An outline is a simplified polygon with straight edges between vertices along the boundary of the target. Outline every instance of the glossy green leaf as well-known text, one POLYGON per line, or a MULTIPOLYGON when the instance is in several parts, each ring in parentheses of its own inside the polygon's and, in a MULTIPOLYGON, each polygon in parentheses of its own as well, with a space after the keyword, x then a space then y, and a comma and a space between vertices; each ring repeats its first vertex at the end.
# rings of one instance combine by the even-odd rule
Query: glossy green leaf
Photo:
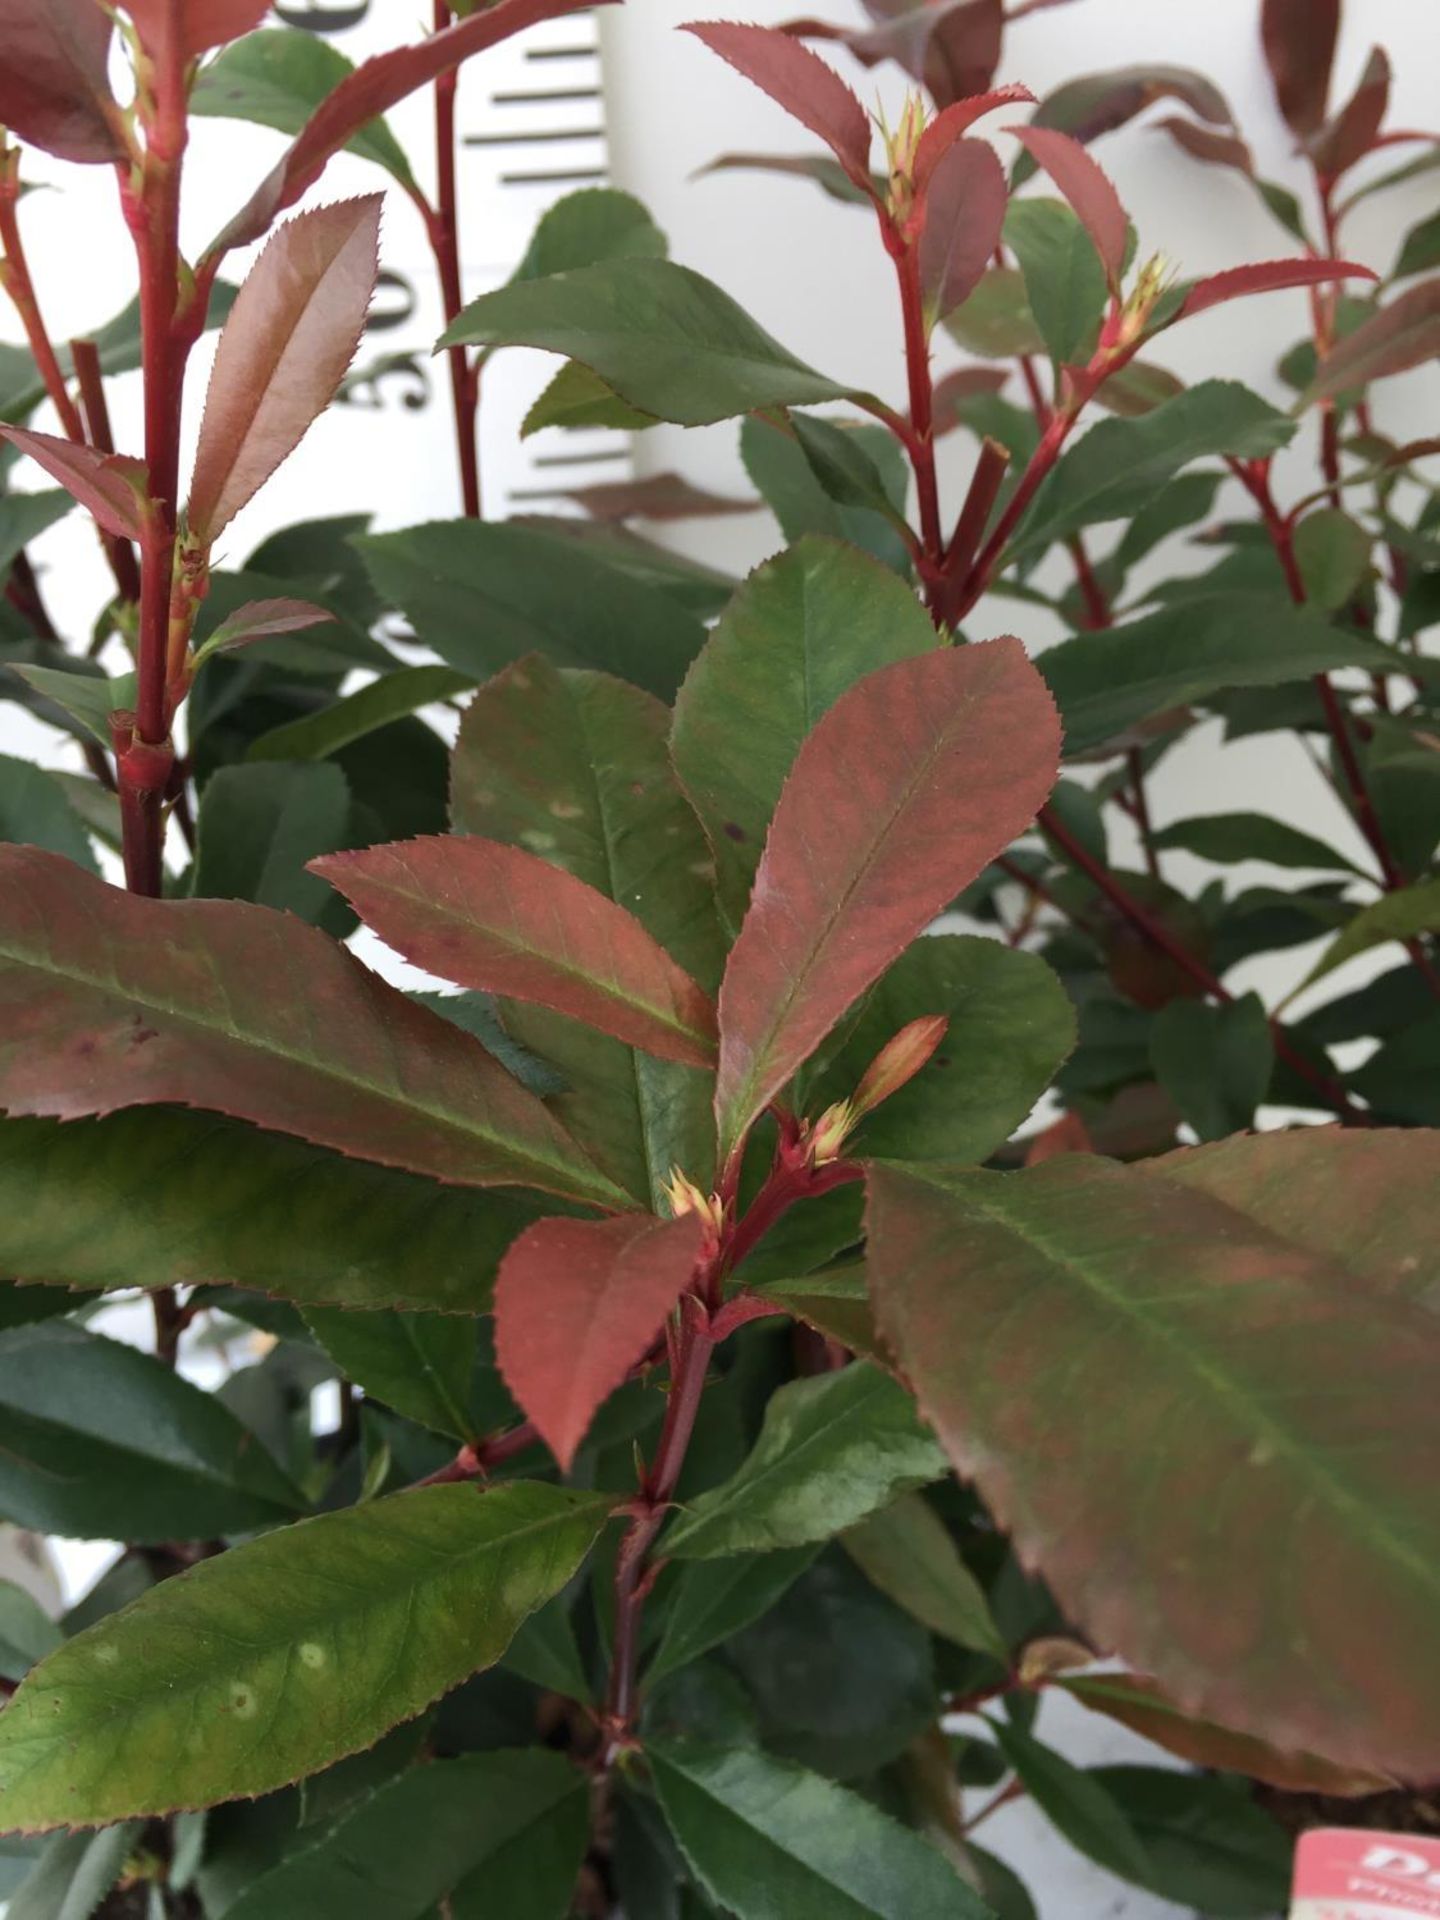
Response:
POLYGON ((642 431, 658 423, 654 416, 627 404, 588 367, 577 361, 565 361, 527 412, 519 433, 522 440, 551 427, 560 429, 609 428, 621 431, 642 431))
POLYGON ((1294 553, 1305 587, 1307 602, 1334 613, 1346 605, 1361 587, 1370 569, 1371 535, 1351 516, 1335 508, 1322 508, 1305 515, 1294 530, 1294 553))
POLYGON ((61 1643, 62 1631, 28 1591, 8 1580, 0 1580, 0 1678, 19 1681, 27 1670, 61 1643))
POLYGON ((214 901, 156 902, 120 893, 43 852, 0 846, 0 994, 26 1021, 11 1020, 0 1043, 0 1102, 12 1113, 79 1119, 141 1104, 189 1103, 286 1130, 341 1151, 467 1184, 526 1184, 609 1205, 618 1195, 537 1099, 508 1076, 481 1047, 359 966, 344 949, 289 916, 246 904, 214 901), (277 977, 290 983, 283 999, 272 991, 277 977))
POLYGON ((1266 1095, 1274 1068, 1274 1047, 1265 1008, 1255 993, 1219 1005, 1187 998, 1172 1000, 1157 1014, 1151 1033, 1150 1054, 1157 1079, 1202 1141, 1216 1140, 1254 1125, 1255 1111, 1266 1095))
POLYGON ((0 1271, 28 1283, 18 1294, 18 1312, 34 1294, 41 1313, 57 1310, 50 1282, 91 1292, 150 1285, 225 1284, 303 1302, 358 1307, 415 1307, 474 1313, 487 1307, 500 1253, 545 1204, 537 1197, 456 1187, 359 1161, 214 1115, 151 1109, 87 1121, 0 1120, 0 1271))
POLYGON ((13 669, 32 689, 57 705, 97 742, 109 749, 113 745, 108 716, 118 709, 133 707, 135 696, 135 679, 132 673, 112 677, 79 668, 66 669, 25 665, 13 669))
POLYGON ((1008 1661, 1008 1650, 994 1622, 980 1584, 965 1563, 947 1528, 929 1503, 918 1492, 902 1496, 841 1536, 841 1544, 875 1587, 934 1632, 967 1649, 1008 1661))
POLYGON ((540 1748, 470 1754, 410 1770, 362 1801, 252 1882, 225 1911, 230 1920, 421 1920, 440 1899, 455 1918, 484 1914, 486 1920, 564 1920, 588 1835, 588 1799, 585 1778, 560 1755, 540 1748))
POLYGON ((484 1491, 472 1485, 444 1485, 416 1490, 302 1523, 207 1561, 70 1641, 36 1668, 0 1718, 0 1776, 7 1824, 22 1830, 113 1819, 264 1793, 363 1748, 465 1678, 499 1658, 520 1622, 562 1586, 581 1562, 609 1508, 606 1498, 538 1484, 511 1482, 484 1491))
POLYGON ((1089 752, 1160 712, 1236 688, 1279 685, 1352 664, 1383 672, 1393 668, 1394 655, 1370 639, 1332 626, 1321 614, 1256 591, 1207 592, 1104 632, 1085 633, 1046 650, 1038 662, 1063 714, 1067 757, 1089 752))
POLYGON ((1146 1852, 1149 1888, 1160 1897, 1187 1906, 1197 1903, 1216 1920, 1267 1920, 1283 1909, 1291 1880, 1294 1840, 1289 1833, 1256 1803, 1244 1782, 1172 1770, 1123 1765, 1092 1769, 1089 1776, 1119 1805, 1146 1852))
POLYGON ((195 897, 247 900, 292 913, 314 925, 334 912, 333 892, 306 865, 313 858, 345 846, 351 835, 351 798, 347 782, 337 766, 278 765, 221 767, 204 786, 197 820, 196 858, 191 890, 195 897))
POLYGON ((1351 861, 1329 844, 1282 821, 1251 813, 1229 813, 1199 816, 1176 822, 1154 833, 1154 843, 1158 850, 1177 848, 1224 866, 1254 859, 1284 867, 1335 872, 1356 870, 1351 861))
POLYGON ((835 1053, 828 1055, 808 1097, 816 1111, 853 1093, 866 1068, 889 1040, 911 1021, 927 1014, 944 1014, 950 1025, 930 1064, 863 1121, 847 1151, 863 1157, 962 1162, 985 1160, 1027 1116, 1075 1044, 1075 1016, 1069 996, 1052 970, 1036 956, 1014 952, 995 940, 939 934, 918 940, 877 983, 835 1053))
POLYGON ((442 666, 424 665, 391 672, 326 708, 277 727, 259 736, 250 746, 248 758, 253 761, 288 760, 324 760, 347 745, 429 705, 450 700, 476 685, 476 675, 442 666))
POLYGON ((697 1745, 650 1745, 646 1752, 663 1812, 691 1870, 710 1896, 739 1920, 987 1920, 987 1908, 935 1849, 865 1800, 816 1774, 751 1749, 725 1750, 697 1745))
POLYGON ((849 389, 812 370, 766 333, 721 289, 701 275, 663 259, 638 257, 601 262, 546 279, 510 285, 472 301, 442 337, 440 344, 517 345, 543 349, 583 363, 631 405, 655 417, 684 425, 701 425, 772 406, 807 405, 852 397, 849 389))
POLYGON ((784 432, 772 416, 747 417, 740 430, 741 457, 748 476, 777 519, 784 538, 794 544, 808 535, 820 535, 845 542, 873 555, 893 571, 908 578, 911 564, 906 545, 895 523, 895 514, 903 516, 908 488, 908 466, 903 449, 886 429, 876 424, 850 426, 846 436, 862 449, 879 474, 891 512, 884 514, 866 507, 842 505, 825 491, 797 439, 784 432))
POLYGON ((1353 1286, 1344 1267, 1208 1196, 1145 1172, 1071 1154, 1016 1175, 872 1169, 868 1256, 879 1321, 959 1472, 975 1479, 990 1509, 1088 1637, 1153 1676, 1180 1708, 1285 1748, 1318 1751, 1342 1766, 1423 1777, 1436 1766, 1435 1708, 1440 1682, 1430 1627, 1440 1576, 1430 1463, 1440 1460, 1440 1421, 1424 1379, 1440 1330, 1424 1309, 1353 1286), (1295 1582, 1294 1570, 1322 1550, 1334 1580, 1295 1582), (1358 1583, 1366 1593, 1367 1635, 1357 1644, 1349 1600, 1358 1583), (1088 1407, 1084 1454, 1069 1445, 1075 1405, 1088 1407))
POLYGON ((541 279, 608 260, 665 256, 669 244, 642 203, 631 194, 601 186, 569 193, 547 209, 538 221, 526 251, 511 277, 511 283, 541 279))
POLYGON ((505 1668, 546 1691, 559 1693, 580 1703, 593 1704, 593 1692, 576 1636, 566 1593, 560 1593, 521 1625, 502 1662, 505 1668))
POLYGON ((816 480, 826 495, 840 506, 869 510, 888 520, 904 522, 892 502, 884 475, 864 444, 847 425, 828 418, 797 411, 787 416, 796 440, 816 480))
POLYGON ((37 1530, 88 1538, 120 1537, 135 1542, 204 1538, 271 1525, 291 1517, 306 1504, 255 1438, 223 1405, 142 1351, 63 1322, 48 1322, 12 1330, 0 1337, 0 1516, 37 1530))
POLYGON ((1296 424, 1237 381, 1209 380, 1188 388, 1138 418, 1105 420, 1090 428, 1060 459, 1021 526, 1013 550, 1017 554, 1035 552, 1090 525, 1133 516, 1193 460, 1224 455, 1253 458, 1271 455, 1293 439, 1296 424))
POLYGON ((669 700, 705 637, 700 623, 659 590, 642 584, 591 553, 553 536, 520 526, 459 521, 414 528, 357 542, 381 596, 405 612, 420 638, 453 667, 483 679, 530 652, 543 652, 556 666, 593 668, 611 672, 669 700))
POLYGON ((742 919, 775 805, 801 744, 838 698, 866 674, 890 663, 935 651, 938 636, 908 587, 878 562, 830 540, 806 538, 756 571, 731 603, 691 668, 676 702, 672 749, 680 779, 706 830, 715 859, 722 908, 733 927, 742 919))
POLYGON ((33 1869, 5 1908, 7 1920, 90 1920, 114 1888, 143 1831, 139 1824, 126 1823, 97 1832, 80 1832, 58 1836, 47 1845, 33 1869))
POLYGON ((902 1493, 940 1477, 946 1471, 941 1450, 918 1418, 912 1399, 899 1382, 872 1365, 859 1362, 836 1372, 793 1381, 771 1396, 758 1441, 733 1478, 691 1501, 666 1534, 662 1551, 680 1559, 710 1559, 734 1553, 768 1552, 826 1539, 865 1518, 902 1493))
POLYGON ((29 762, 0 755, 0 840, 42 847, 64 856, 92 873, 99 871, 87 832, 66 793, 52 775, 29 762))
POLYGON ((1092 1775, 1085 1772, 1014 1723, 996 1719, 989 1722, 992 1736, 1039 1808, 1074 1847, 1116 1875, 1144 1886, 1149 1883, 1151 1867, 1144 1847, 1119 1804, 1092 1775))
POLYGON ((1012 201, 1005 220, 1004 237, 1020 264, 1028 307, 1052 360, 1061 365, 1085 363, 1094 347, 1107 296, 1106 275, 1094 245, 1076 215, 1062 202, 1046 198, 1028 198, 1012 201))
POLYGON ((468 1405, 476 1347, 475 1323, 439 1314, 392 1311, 358 1312, 312 1307, 305 1312, 306 1323, 346 1377, 367 1394, 429 1429, 466 1441, 475 1437, 475 1424, 468 1405))
POLYGON ((804 1546, 752 1555, 738 1555, 716 1566, 708 1563, 682 1568, 666 1613, 664 1633, 645 1675, 651 1687, 667 1674, 680 1670, 762 1617, 813 1561, 820 1545, 813 1542, 804 1546))
POLYGON ((1302 984, 1308 986, 1348 960, 1379 945, 1440 930, 1440 878, 1430 878, 1387 894, 1358 911, 1335 940, 1327 947, 1302 984))
MULTIPOLYGON (((299 133, 319 105, 353 70, 353 64, 321 33, 293 28, 261 30, 232 43, 204 66, 190 97, 190 113, 204 117, 248 121, 294 136, 299 133)), ((403 187, 413 186, 413 176, 405 153, 382 117, 363 126, 347 143, 348 150, 385 168, 403 187)))

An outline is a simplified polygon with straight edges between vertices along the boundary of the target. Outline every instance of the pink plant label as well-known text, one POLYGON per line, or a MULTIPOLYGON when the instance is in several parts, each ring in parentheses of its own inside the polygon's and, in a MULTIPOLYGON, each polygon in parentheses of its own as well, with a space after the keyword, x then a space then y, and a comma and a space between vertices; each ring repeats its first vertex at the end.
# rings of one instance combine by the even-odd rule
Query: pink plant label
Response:
POLYGON ((1297 1849, 1291 1920, 1390 1920, 1402 1914, 1440 1918, 1440 1840, 1362 1830, 1320 1829, 1304 1834, 1297 1849))

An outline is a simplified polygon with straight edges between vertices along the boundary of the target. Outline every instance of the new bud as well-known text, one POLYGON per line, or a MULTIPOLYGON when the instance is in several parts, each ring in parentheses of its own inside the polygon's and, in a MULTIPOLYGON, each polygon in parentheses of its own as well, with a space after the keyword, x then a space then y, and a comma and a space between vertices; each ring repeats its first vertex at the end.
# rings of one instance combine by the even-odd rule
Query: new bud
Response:
POLYGON ((717 1195, 707 1195, 678 1167, 672 1167, 670 1179, 662 1184, 662 1189, 669 1204, 672 1216, 677 1219, 693 1213, 700 1217, 711 1235, 718 1238, 723 1222, 723 1204, 717 1195))
POLYGON ((914 181, 916 154, 927 119, 926 102, 920 94, 913 92, 907 95, 897 127, 892 131, 881 116, 879 125, 886 153, 888 177, 887 207, 894 219, 902 226, 908 221, 914 207, 915 192, 914 181))
POLYGON ((838 1159, 845 1142, 857 1122, 858 1116, 849 1100, 843 1100, 828 1107, 816 1121, 807 1141, 811 1155, 811 1163, 816 1166, 827 1165, 838 1159))
POLYGON ((926 1066, 940 1045, 948 1029, 948 1017, 940 1015, 920 1017, 899 1031, 881 1050, 864 1074, 849 1103, 855 1123, 898 1091, 926 1066))

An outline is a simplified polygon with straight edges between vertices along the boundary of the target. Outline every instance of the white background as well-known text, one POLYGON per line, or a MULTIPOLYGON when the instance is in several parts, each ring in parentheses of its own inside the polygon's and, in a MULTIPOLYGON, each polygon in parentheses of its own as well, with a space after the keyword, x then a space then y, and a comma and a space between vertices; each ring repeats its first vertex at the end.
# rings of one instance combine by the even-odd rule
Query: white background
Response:
MULTIPOLYGON (((694 181, 694 172, 722 150, 807 151, 811 144, 775 107, 676 27, 685 19, 713 12, 777 23, 798 9, 779 0, 718 9, 699 0, 637 0, 602 17, 611 148, 617 182, 641 194, 671 237, 675 256, 719 281, 790 348, 827 373, 903 399, 903 372, 893 288, 868 216, 833 204, 805 183, 728 173, 694 181)), ((1257 41, 1258 0, 1080 0, 1024 19, 1010 32, 1000 78, 1026 81, 1039 95, 1078 73, 1149 61, 1198 66, 1225 90, 1264 174, 1300 190, 1303 178, 1272 104, 1257 41)), ((334 412, 233 533, 236 561, 273 526, 306 515, 370 508, 385 527, 454 513, 453 461, 440 382, 434 406, 415 414, 390 405, 378 448, 370 415, 334 412)), ((1142 255, 1161 248, 1190 273, 1288 252, 1290 247, 1237 176, 1199 166, 1143 124, 1107 137, 1098 149, 1138 226, 1142 255)), ((109 216, 110 183, 96 169, 62 195, 33 196, 23 211, 35 270, 56 337, 93 328, 126 303, 134 284, 128 243, 109 216)), ((1155 790, 1157 820, 1258 804, 1321 833, 1344 829, 1337 805, 1302 755, 1270 736, 1221 751, 1208 726, 1167 759, 1155 790)), ((1045 1920, 1155 1920, 1178 1911, 1133 1893, 1076 1856, 1022 1805, 1003 1810, 984 1830, 987 1845, 1011 1858, 1041 1896, 1045 1920)), ((1292 292, 1218 311, 1167 336, 1160 357, 1187 379, 1225 372, 1280 400, 1273 362, 1305 326, 1305 297, 1292 292)), ((1391 125, 1428 125, 1436 119, 1440 10, 1431 0, 1350 0, 1337 70, 1339 98, 1351 87, 1372 40, 1386 43, 1397 67, 1391 125)), ((217 121, 197 128, 188 245, 197 248, 239 201, 279 146, 275 136, 217 121)), ((518 252, 539 196, 528 189, 493 191, 493 157, 469 155, 465 186, 468 289, 473 293, 500 276, 518 252)), ((732 495, 749 493, 730 426, 688 434, 663 428, 641 438, 636 461, 645 472, 674 466, 698 483, 732 495)), ((105 577, 78 517, 39 543, 46 590, 63 622, 84 633, 105 591, 105 577)), ((492 500, 535 480, 510 449, 514 425, 543 369, 517 355, 487 383, 486 455, 492 500)), ((1392 261, 1399 235, 1434 205, 1434 186, 1422 181, 1368 204, 1346 233, 1347 252, 1380 268, 1392 261)), ((679 544, 739 572, 776 544, 760 514, 680 528, 679 544)), ((1436 430, 1440 382, 1434 368, 1390 383, 1377 409, 1379 426, 1403 438, 1436 430)), ((411 210, 394 191, 387 210, 386 261, 413 276, 431 302, 402 344, 422 347, 435 332, 433 298, 411 210)), ((490 98, 524 72, 512 49, 478 62, 465 79, 461 125, 517 125, 490 98)), ((1086 1761, 1155 1755, 1079 1710, 1053 1717, 1047 1705, 1045 1729, 1086 1761)), ((375 0, 367 27, 335 42, 354 55, 409 36, 418 28, 419 0, 375 0)), ((14 708, 0 707, 0 751, 64 760, 64 751, 14 708)), ((112 383, 112 403, 121 449, 138 451, 138 396, 132 379, 112 383)), ((1281 498, 1313 485, 1313 426, 1281 471, 1281 498)), ((325 197, 376 188, 384 177, 345 159, 326 182, 325 197)), ((953 514, 971 450, 958 434, 946 446, 945 481, 953 514)), ((428 114, 414 103, 393 116, 398 132, 423 158, 428 114)), ((849 69, 866 102, 897 100, 896 77, 849 69)), ((1057 637, 1043 620, 1007 602, 1004 618, 1038 646, 1057 637)), ((1176 860, 1173 876, 1184 885, 1209 874, 1202 863, 1176 860)), ((1258 865, 1236 875, 1245 884, 1277 877, 1258 865)), ((836 0, 826 17, 859 19, 858 11, 836 0)), ((0 338, 19 338, 9 311, 1 312, 0 338)), ((614 477, 609 462, 577 478, 614 477)), ((941 346, 941 369, 961 356, 941 346)), ((31 177, 59 175, 40 160, 31 177)), ((584 109, 562 125, 589 126, 584 109)))

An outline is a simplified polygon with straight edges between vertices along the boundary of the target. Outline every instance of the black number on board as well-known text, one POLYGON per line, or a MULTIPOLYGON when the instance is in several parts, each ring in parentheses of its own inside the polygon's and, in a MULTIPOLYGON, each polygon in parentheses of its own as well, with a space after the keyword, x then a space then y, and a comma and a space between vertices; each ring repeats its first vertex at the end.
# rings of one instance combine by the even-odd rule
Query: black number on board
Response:
POLYGON ((344 32, 364 22, 370 12, 370 0, 343 0, 342 4, 331 5, 319 4, 314 0, 309 4, 282 4, 276 0, 272 10, 282 22, 291 27, 327 34, 344 32))

